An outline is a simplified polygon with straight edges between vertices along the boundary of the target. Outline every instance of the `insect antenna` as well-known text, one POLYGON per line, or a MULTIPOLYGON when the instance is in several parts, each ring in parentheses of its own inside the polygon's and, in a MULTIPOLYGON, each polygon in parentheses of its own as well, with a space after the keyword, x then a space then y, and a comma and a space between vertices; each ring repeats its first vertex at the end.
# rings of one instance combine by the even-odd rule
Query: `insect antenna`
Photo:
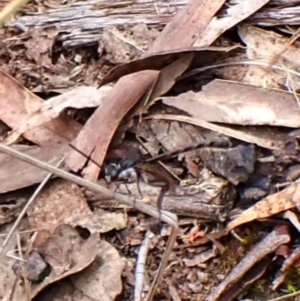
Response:
POLYGON ((101 170, 102 168, 102 166, 93 159, 91 157, 91 153, 92 155, 94 148, 88 157, 88 155, 87 155, 76 147, 70 143, 69 142, 69 146, 76 151, 86 158, 87 160, 92 162, 97 165, 101 170))

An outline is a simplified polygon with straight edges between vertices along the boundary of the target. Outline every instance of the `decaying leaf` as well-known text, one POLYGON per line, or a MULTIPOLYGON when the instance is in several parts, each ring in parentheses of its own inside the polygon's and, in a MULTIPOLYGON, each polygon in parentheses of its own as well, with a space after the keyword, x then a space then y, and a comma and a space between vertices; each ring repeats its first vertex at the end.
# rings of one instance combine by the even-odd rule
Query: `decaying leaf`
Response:
POLYGON ((214 139, 218 137, 218 133, 213 132, 205 129, 206 128, 197 127, 186 123, 174 121, 159 120, 153 119, 148 120, 144 119, 139 125, 137 129, 137 133, 139 137, 144 137, 147 141, 147 148, 150 147, 156 150, 150 154, 157 155, 160 150, 160 146, 156 144, 159 142, 167 152, 171 152, 182 149, 190 145, 195 145, 202 140, 207 140, 214 139))
POLYGON ((277 193, 270 195, 258 202, 256 204, 242 212, 242 214, 228 224, 227 229, 231 230, 245 223, 252 221, 256 219, 260 219, 270 217, 283 211, 288 210, 294 208, 299 205, 300 193, 300 183, 294 183, 285 189, 277 193))
MULTIPOLYGON (((111 86, 102 86, 99 90, 94 87, 88 87, 82 86, 74 89, 61 95, 54 97, 41 104, 41 106, 35 111, 28 114, 24 120, 11 134, 12 137, 18 137, 25 133, 38 127, 54 119, 59 117, 62 112, 67 108, 76 108, 78 109, 92 107, 101 106, 102 104, 103 97, 105 97, 111 89, 111 86)), ((9 136, 7 139, 10 140, 9 136)))
MULTIPOLYGON (((3 193, 26 187, 30 186, 34 184, 39 183, 45 178, 48 173, 47 172, 35 167, 34 166, 7 155, 0 153, 0 193, 3 193)), ((54 145, 41 147, 35 146, 17 145, 12 147, 29 155, 37 158, 50 164, 55 165, 67 154, 70 149, 67 144, 52 144, 54 145)))
POLYGON ((105 241, 102 241, 98 250, 98 254, 94 262, 86 269, 79 274, 72 275, 71 280, 77 289, 85 293, 85 295, 95 300, 100 301, 111 301, 115 300, 115 297, 120 294, 122 287, 121 275, 123 270, 125 266, 125 262, 120 256, 117 250, 105 241))
MULTIPOLYGON (((1 96, 0 97, 0 119, 12 129, 19 127, 23 119, 29 114, 40 108, 43 100, 33 94, 14 79, 0 69, 1 96)), ((30 141, 42 146, 68 142, 75 138, 81 126, 75 121, 65 116, 63 117, 59 117, 38 128, 32 130, 24 134, 24 137, 30 141)), ((8 143, 12 143, 19 138, 17 134, 15 137, 10 137, 8 143)))
POLYGON ((300 121, 299 116, 300 110, 299 105, 292 94, 287 92, 275 90, 263 90, 253 86, 219 80, 215 80, 204 86, 201 92, 194 92, 190 91, 186 93, 173 97, 163 97, 163 102, 167 105, 175 107, 188 113, 193 117, 206 121, 232 124, 255 125, 265 125, 293 127, 300 127, 300 121))

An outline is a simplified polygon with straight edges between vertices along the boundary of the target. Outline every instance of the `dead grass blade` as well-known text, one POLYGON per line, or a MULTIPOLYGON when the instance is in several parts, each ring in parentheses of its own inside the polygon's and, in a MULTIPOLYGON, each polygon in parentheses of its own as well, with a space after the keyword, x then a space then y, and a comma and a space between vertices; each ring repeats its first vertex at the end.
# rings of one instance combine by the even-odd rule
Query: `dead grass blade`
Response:
POLYGON ((153 237, 153 233, 152 232, 148 230, 145 235, 145 237, 141 245, 139 250, 138 257, 136 265, 135 278, 134 301, 142 301, 142 292, 145 275, 145 270, 147 257, 151 242, 151 238, 153 237))

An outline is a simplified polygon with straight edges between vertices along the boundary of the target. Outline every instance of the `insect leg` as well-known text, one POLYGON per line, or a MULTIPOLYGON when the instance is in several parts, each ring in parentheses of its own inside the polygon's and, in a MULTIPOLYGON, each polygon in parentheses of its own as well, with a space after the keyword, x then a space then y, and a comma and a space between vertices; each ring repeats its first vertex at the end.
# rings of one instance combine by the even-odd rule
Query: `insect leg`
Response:
POLYGON ((142 179, 141 180, 141 175, 139 170, 137 170, 136 175, 136 179, 137 189, 142 199, 143 197, 143 195, 140 188, 140 183, 142 179))
POLYGON ((163 185, 157 199, 157 205, 159 213, 159 219, 161 219, 161 215, 162 205, 164 198, 164 197, 166 193, 169 189, 169 186, 167 185, 164 186, 163 185))

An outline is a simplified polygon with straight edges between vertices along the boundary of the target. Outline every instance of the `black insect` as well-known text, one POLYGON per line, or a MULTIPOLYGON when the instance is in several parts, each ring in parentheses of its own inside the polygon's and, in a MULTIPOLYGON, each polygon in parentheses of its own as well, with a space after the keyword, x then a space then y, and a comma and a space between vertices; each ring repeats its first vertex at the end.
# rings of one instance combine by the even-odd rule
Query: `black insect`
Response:
MULTIPOLYGON (((194 145, 189 146, 189 147, 172 152, 160 154, 154 157, 146 158, 134 156, 135 157, 127 157, 122 159, 117 162, 107 164, 104 168, 104 174, 105 178, 108 182, 117 181, 121 181, 129 183, 142 181, 156 187, 161 187, 161 191, 158 197, 157 204, 159 211, 161 210, 162 203, 164 196, 167 191, 174 191, 179 182, 168 172, 160 166, 154 163, 162 159, 175 157, 181 153, 187 152, 202 147, 229 147, 230 145, 229 140, 222 138, 217 138, 217 139, 202 141, 194 145)), ((70 146, 86 157, 86 155, 70 144, 70 146)), ((92 160, 89 158, 93 163, 98 164, 92 160)), ((139 192, 142 196, 140 189, 139 192)))

